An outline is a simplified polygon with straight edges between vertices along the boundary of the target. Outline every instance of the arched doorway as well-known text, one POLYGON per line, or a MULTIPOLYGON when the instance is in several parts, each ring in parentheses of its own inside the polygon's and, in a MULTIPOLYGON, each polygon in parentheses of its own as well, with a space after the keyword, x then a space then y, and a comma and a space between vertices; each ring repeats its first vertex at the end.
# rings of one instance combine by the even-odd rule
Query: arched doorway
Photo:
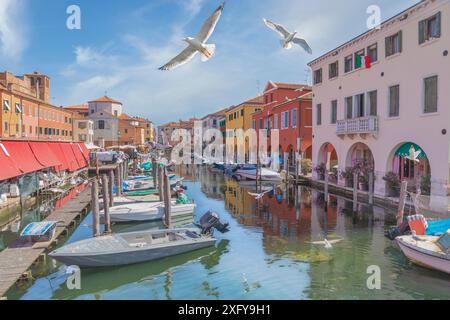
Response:
POLYGON ((295 166, 295 151, 293 145, 289 145, 286 150, 288 157, 288 161, 286 162, 289 164, 287 165, 292 167, 295 166))
POLYGON ((337 178, 338 166, 339 165, 337 152, 334 146, 330 143, 325 143, 319 150, 317 165, 314 169, 316 173, 319 180, 323 180, 325 176, 325 172, 327 171, 332 181, 330 182, 337 182, 337 178))
POLYGON ((354 175, 356 174, 358 179, 357 184, 359 190, 365 191, 369 191, 369 183, 371 182, 373 188, 374 184, 374 173, 375 163, 373 155, 371 149, 365 144, 360 142, 353 145, 349 150, 347 154, 346 163, 346 169, 342 176, 346 181, 346 185, 353 188, 354 182, 354 175))
MULTIPOLYGON (((418 144, 411 142, 407 142, 398 145, 394 148, 388 160, 387 171, 393 177, 397 177, 399 181, 408 181, 409 185, 420 188, 423 195, 429 195, 431 190, 431 166, 426 152, 418 144)), ((387 181, 387 190, 391 189, 389 184, 393 181, 387 181)))

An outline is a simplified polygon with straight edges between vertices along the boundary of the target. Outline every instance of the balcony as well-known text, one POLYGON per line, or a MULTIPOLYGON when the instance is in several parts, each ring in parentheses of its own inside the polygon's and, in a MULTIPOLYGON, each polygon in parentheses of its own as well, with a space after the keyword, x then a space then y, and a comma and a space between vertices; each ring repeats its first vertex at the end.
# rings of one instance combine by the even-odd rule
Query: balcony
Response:
POLYGON ((364 117, 352 119, 341 120, 337 122, 337 135, 344 139, 346 135, 347 136, 353 139, 355 135, 359 135, 363 139, 367 138, 370 134, 376 138, 378 136, 379 128, 379 123, 378 116, 370 116, 368 117, 364 117))

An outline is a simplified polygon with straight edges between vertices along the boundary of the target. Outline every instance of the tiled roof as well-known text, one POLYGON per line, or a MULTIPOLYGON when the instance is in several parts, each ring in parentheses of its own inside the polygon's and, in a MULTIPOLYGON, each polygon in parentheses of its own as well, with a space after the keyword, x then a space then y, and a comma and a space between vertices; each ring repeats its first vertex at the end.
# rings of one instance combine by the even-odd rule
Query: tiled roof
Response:
POLYGON ((90 101, 88 102, 108 102, 118 104, 122 104, 122 103, 107 96, 102 96, 104 97, 101 97, 97 99, 90 101))
POLYGON ((248 100, 243 103, 244 104, 263 104, 264 102, 264 98, 263 96, 259 96, 248 100))
POLYGON ((70 106, 64 107, 64 109, 73 110, 88 110, 88 105, 72 105, 74 106, 70 106))
POLYGON ((286 89, 291 89, 293 90, 302 89, 302 88, 311 90, 311 88, 309 85, 303 84, 286 83, 278 82, 274 82, 274 84, 277 88, 286 89))
POLYGON ((130 120, 132 121, 133 119, 134 121, 138 120, 124 113, 122 113, 118 118, 122 120, 127 120, 131 121, 130 120))

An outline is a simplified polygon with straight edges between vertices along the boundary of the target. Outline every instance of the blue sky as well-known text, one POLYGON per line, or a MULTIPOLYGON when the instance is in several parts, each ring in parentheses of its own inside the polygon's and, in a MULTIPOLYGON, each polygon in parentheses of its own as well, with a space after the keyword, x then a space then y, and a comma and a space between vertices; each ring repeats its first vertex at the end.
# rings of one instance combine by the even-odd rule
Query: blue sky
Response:
POLYGON ((220 5, 221 0, 110 0, 0 0, 0 70, 7 70, 19 75, 38 70, 51 76, 52 102, 57 105, 80 104, 108 93, 108 95, 123 102, 126 113, 147 117, 160 124, 164 122, 208 114, 258 95, 268 80, 303 83, 307 78, 307 62, 366 30, 367 6, 374 4, 380 6, 383 20, 413 5, 418 0, 342 0, 338 1, 322 0, 309 1, 301 0, 228 0, 222 18, 209 42, 217 45, 216 55, 205 64, 197 57, 190 63, 170 72, 161 72, 156 69, 167 62, 186 46, 181 39, 187 36, 195 36, 205 19, 220 5), (264 26, 261 18, 267 18, 296 31, 309 42, 313 50, 313 56, 308 55, 299 48, 288 51, 280 49, 278 35, 264 26), (74 4, 81 6, 81 30, 70 30, 66 29, 67 7, 74 4))

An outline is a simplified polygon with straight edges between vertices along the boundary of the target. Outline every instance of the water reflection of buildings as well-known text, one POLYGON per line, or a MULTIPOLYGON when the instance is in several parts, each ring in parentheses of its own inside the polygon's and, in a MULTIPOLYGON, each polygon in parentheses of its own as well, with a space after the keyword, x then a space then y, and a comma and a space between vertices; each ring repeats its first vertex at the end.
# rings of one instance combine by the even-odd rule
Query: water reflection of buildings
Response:
POLYGON ((201 181, 201 189, 204 194, 209 198, 218 200, 222 200, 225 198, 224 189, 224 175, 220 173, 216 173, 212 171, 207 167, 203 167, 200 169, 201 181))

